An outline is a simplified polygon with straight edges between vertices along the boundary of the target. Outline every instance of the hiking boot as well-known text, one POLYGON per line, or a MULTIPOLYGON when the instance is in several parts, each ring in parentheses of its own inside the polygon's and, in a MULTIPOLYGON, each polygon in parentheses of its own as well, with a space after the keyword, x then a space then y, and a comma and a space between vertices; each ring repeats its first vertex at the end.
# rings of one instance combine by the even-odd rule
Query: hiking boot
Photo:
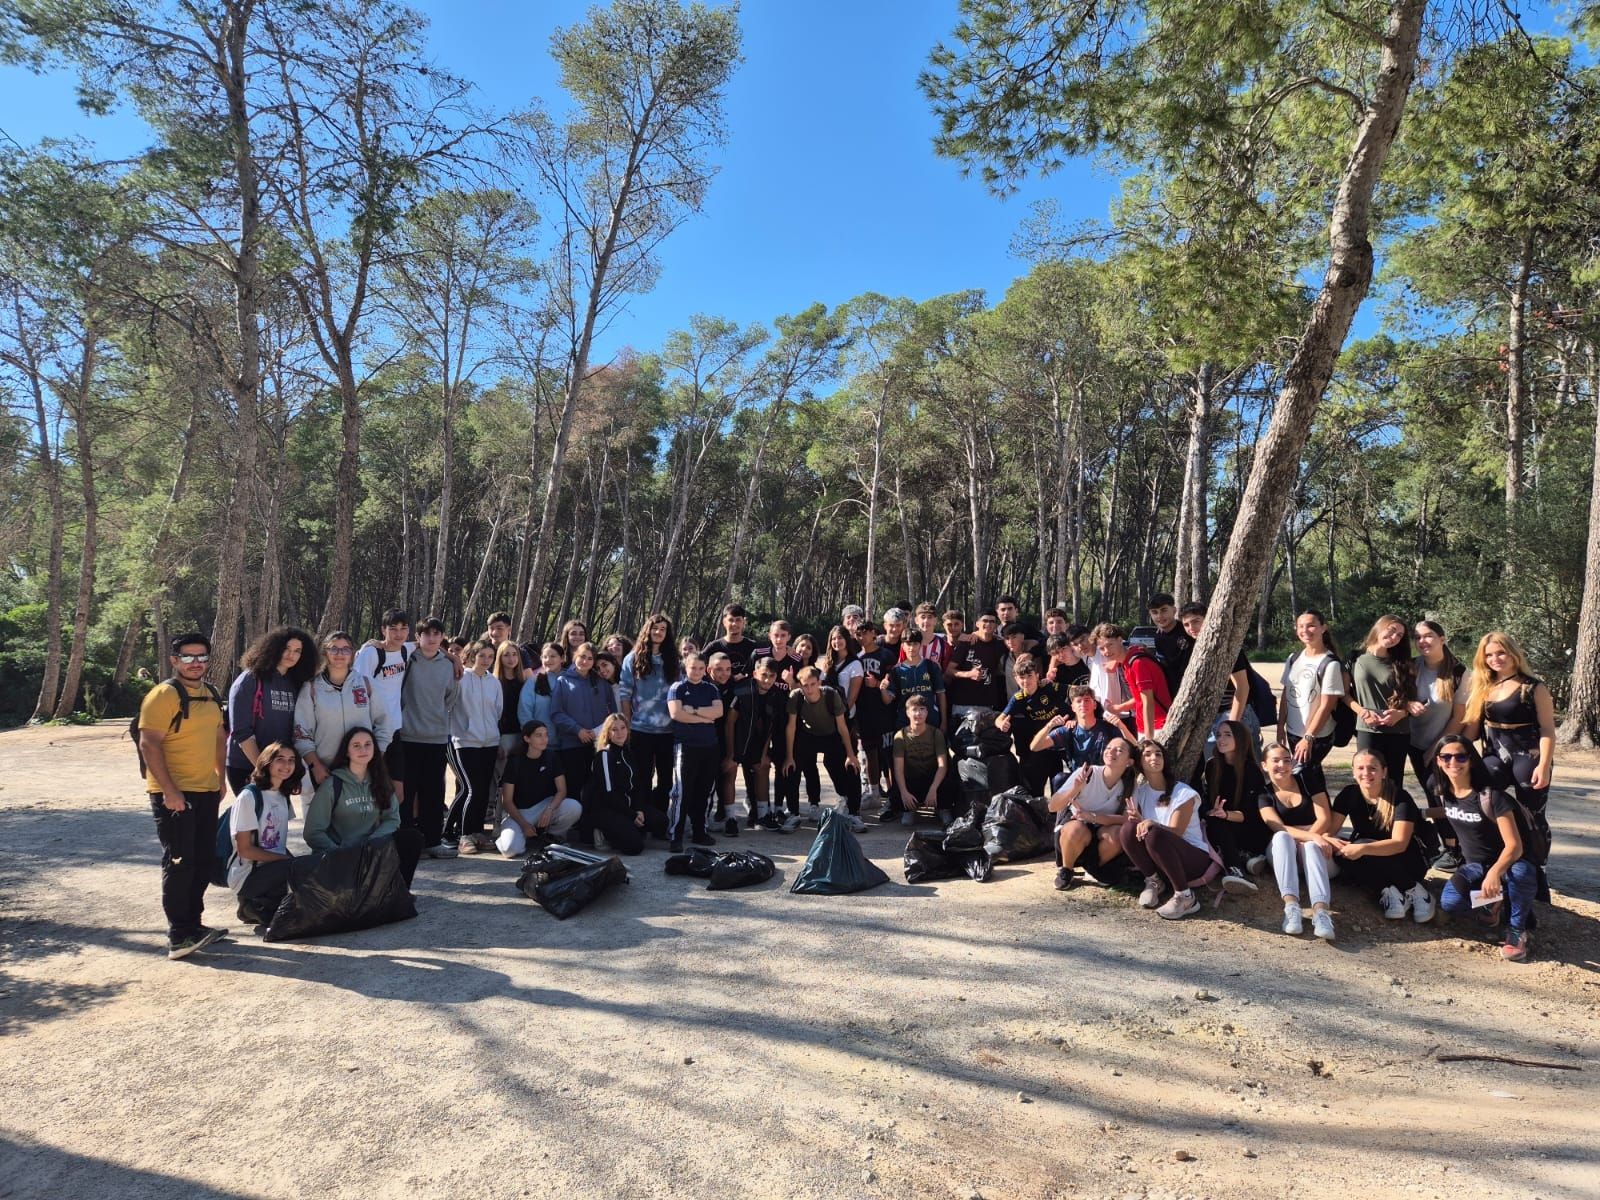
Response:
POLYGON ((1075 882, 1075 869, 1063 867, 1056 870, 1054 881, 1054 889, 1060 891, 1066 891, 1072 888, 1075 882))
POLYGON ((1168 920, 1176 920, 1181 919, 1199 910, 1200 906, 1198 898, 1189 890, 1177 892, 1164 904, 1156 910, 1158 916, 1168 920))
POLYGON ((1329 911, 1325 909, 1313 910, 1313 932, 1316 937, 1325 941, 1332 942, 1335 938, 1335 929, 1333 920, 1329 911))
POLYGON ((1286 934, 1294 936, 1302 935, 1304 929, 1303 910, 1297 902, 1285 903, 1282 924, 1282 931, 1286 934))
POLYGON ((1404 918, 1409 907, 1406 896, 1402 894, 1398 888, 1391 885, 1384 888, 1380 894, 1379 901, 1384 918, 1391 920, 1399 920, 1404 918))
POLYGON ((1230 894, 1237 894, 1254 893, 1258 891, 1258 885, 1248 876, 1237 867, 1229 867, 1221 878, 1220 883, 1223 889, 1230 894))
POLYGON ((1525 930, 1510 928, 1506 935, 1505 941, 1501 948, 1501 955, 1504 960, 1512 962, 1526 962, 1529 955, 1529 937, 1525 930))
POLYGON ((1434 918, 1436 911, 1435 902, 1428 889, 1422 882, 1418 882, 1404 895, 1412 911, 1413 920, 1417 924, 1426 924, 1434 918))
POLYGON ((1161 898, 1164 891, 1164 880, 1158 875, 1144 877, 1144 888, 1137 900, 1141 908, 1154 909, 1161 903, 1161 898))

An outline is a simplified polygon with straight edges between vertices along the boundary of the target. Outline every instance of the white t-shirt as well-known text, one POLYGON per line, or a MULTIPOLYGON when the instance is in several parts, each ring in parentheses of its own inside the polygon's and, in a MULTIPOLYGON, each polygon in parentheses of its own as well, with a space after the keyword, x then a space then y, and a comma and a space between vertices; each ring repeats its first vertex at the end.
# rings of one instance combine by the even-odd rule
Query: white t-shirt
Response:
MULTIPOLYGON (((1103 767, 1096 765, 1092 769, 1089 777, 1070 807, 1080 811, 1102 815, 1122 814, 1126 806, 1123 797, 1127 772, 1110 786, 1105 783, 1103 767)), ((1073 776, 1068 776, 1067 788, 1071 786, 1073 776)))
MULTIPOLYGON (((292 805, 286 796, 273 788, 262 791, 261 815, 258 825, 254 791, 248 787, 234 799, 229 819, 230 840, 239 833, 257 832, 257 842, 262 849, 279 854, 286 853, 289 821, 293 814, 292 805)), ((228 867, 228 887, 235 892, 239 891, 255 864, 234 855, 228 867)))
MULTIPOLYGON (((1307 736, 1306 721, 1323 694, 1344 696, 1343 670, 1327 652, 1313 656, 1302 652, 1286 663, 1281 681, 1287 697, 1286 731, 1293 736, 1307 736)), ((1314 737, 1328 737, 1334 732, 1335 719, 1331 710, 1322 726, 1308 734, 1314 737)))
MULTIPOLYGON (((838 670, 838 691, 841 696, 848 699, 852 681, 863 676, 863 668, 858 657, 853 657, 838 670)), ((848 708, 848 715, 854 716, 856 710, 853 704, 848 708)))
POLYGON ((1102 655, 1097 651, 1086 659, 1090 670, 1090 685, 1102 705, 1109 707, 1123 703, 1130 699, 1122 673, 1118 665, 1108 664, 1102 655))
POLYGON ((403 727, 402 690, 405 674, 411 659, 417 652, 417 644, 411 640, 403 644, 402 651, 386 652, 383 666, 379 668, 379 655, 377 646, 365 645, 359 649, 354 659, 353 670, 368 677, 372 681, 374 693, 382 700, 392 730, 397 731, 403 727))
POLYGON ((1175 783, 1170 795, 1170 803, 1164 806, 1158 805, 1160 794, 1146 782, 1141 782, 1135 790, 1134 798, 1140 817, 1169 828, 1174 825, 1177 814, 1187 804, 1192 806, 1188 822, 1181 835, 1184 841, 1209 855, 1212 851, 1204 831, 1204 822, 1199 811, 1199 795, 1184 783, 1175 783))

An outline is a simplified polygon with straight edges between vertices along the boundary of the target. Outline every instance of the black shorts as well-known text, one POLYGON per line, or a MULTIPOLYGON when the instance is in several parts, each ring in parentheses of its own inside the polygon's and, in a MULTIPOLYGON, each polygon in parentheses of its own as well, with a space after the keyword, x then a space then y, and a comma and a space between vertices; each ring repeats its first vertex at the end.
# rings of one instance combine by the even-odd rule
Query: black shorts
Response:
POLYGON ((384 754, 385 765, 391 781, 395 783, 403 783, 405 772, 404 768, 405 758, 403 745, 397 735, 391 742, 384 754))

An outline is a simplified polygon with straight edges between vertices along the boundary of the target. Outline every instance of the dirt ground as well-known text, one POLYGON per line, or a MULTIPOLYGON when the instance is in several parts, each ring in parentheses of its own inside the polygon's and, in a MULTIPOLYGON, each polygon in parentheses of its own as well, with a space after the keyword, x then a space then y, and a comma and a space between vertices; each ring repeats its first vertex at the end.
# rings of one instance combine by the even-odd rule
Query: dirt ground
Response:
POLYGON ((1461 926, 1387 924, 1361 896, 1335 888, 1340 937, 1333 946, 1282 936, 1272 890, 1175 924, 1138 910, 1126 895, 1090 887, 1055 894, 1049 860, 997 868, 993 881, 904 885, 900 828, 871 829, 861 841, 893 882, 867 894, 829 899, 788 893, 810 836, 747 833, 736 844, 772 855, 780 875, 751 891, 707 893, 702 882, 662 874, 662 848, 629 862, 632 883, 563 924, 515 891, 516 864, 491 856, 421 864, 417 920, 314 944, 268 946, 238 927, 227 893, 213 888, 209 920, 234 926, 234 940, 181 964, 165 961, 155 838, 123 725, 0 733, 0 1197, 598 1196, 787 1197, 1570 1197, 1599 1195, 1600 758, 1566 755, 1557 766, 1555 907, 1543 915, 1532 964, 1514 967, 1461 926), (1580 1069, 1437 1060, 1447 1054, 1501 1055, 1580 1069))

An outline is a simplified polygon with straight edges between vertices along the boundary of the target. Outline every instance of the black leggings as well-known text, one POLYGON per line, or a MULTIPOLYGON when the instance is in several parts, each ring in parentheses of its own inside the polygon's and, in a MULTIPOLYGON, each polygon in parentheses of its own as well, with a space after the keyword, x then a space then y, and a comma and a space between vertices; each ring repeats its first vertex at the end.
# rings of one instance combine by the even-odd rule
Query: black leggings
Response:
POLYGON ((1510 729, 1484 728, 1484 739, 1489 753, 1485 755, 1485 764, 1497 787, 1514 790, 1518 798, 1543 821, 1549 793, 1547 788, 1532 787, 1532 776, 1538 765, 1540 733, 1536 725, 1524 728, 1510 729))
POLYGON ((819 737, 802 728, 797 728, 794 751, 795 771, 783 775, 783 797, 788 811, 799 812, 799 780, 804 777, 808 801, 813 806, 820 804, 820 778, 817 761, 817 754, 822 754, 823 765, 838 795, 846 801, 848 811, 852 814, 859 814, 861 799, 860 776, 847 767, 845 746, 839 736, 819 737))
POLYGON ((675 743, 671 732, 656 733, 631 730, 626 749, 633 767, 636 808, 649 807, 664 813, 668 808, 668 800, 672 788, 675 760, 675 743))
MULTIPOLYGON (((1456 847, 1457 839, 1447 819, 1440 818, 1426 818, 1417 826, 1416 835, 1426 853, 1433 855, 1443 846, 1456 847)), ((1429 757, 1432 747, 1422 747, 1411 745, 1408 751, 1408 758, 1421 795, 1426 798, 1428 808, 1435 804, 1432 782, 1433 765, 1429 757)))
POLYGON ((1374 896, 1391 885, 1404 893, 1420 882, 1426 873, 1427 867, 1417 841, 1414 837, 1405 850, 1398 854, 1389 856, 1366 856, 1356 859, 1334 858, 1339 868, 1338 878, 1343 882, 1351 883, 1374 896))
POLYGON ((1220 816, 1205 816, 1205 826, 1208 840, 1221 858, 1225 867, 1244 869, 1250 858, 1265 853, 1271 836, 1257 809, 1253 810, 1246 807, 1244 822, 1231 822, 1220 816))
POLYGON ((1302 741, 1309 741, 1311 746, 1306 761, 1300 766, 1299 775, 1310 794, 1329 791, 1321 765, 1333 747, 1333 736, 1307 738, 1302 735, 1290 735, 1288 742, 1291 751, 1296 750, 1302 741))
POLYGON ((1398 790, 1401 786, 1410 748, 1410 738, 1408 733, 1357 730, 1356 737, 1358 750, 1375 754, 1384 762, 1388 776, 1398 790))

